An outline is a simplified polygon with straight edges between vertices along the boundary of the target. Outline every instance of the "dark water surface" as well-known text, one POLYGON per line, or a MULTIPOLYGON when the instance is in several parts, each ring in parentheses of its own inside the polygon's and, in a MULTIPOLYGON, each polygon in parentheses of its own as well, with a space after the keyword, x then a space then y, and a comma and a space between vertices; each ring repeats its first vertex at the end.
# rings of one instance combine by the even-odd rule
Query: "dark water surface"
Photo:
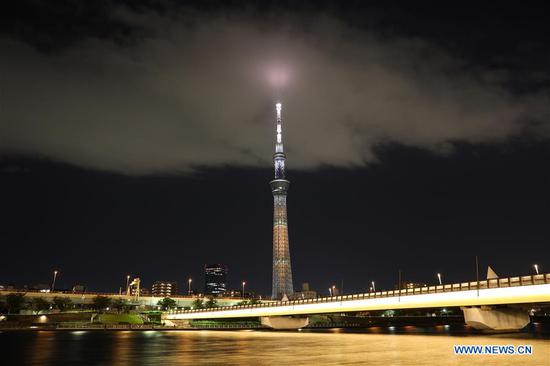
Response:
POLYGON ((385 365, 550 365, 550 337, 528 333, 483 335, 447 334, 402 334, 345 332, 335 330, 322 332, 316 331, 290 332, 256 331, 8 331, 0 332, 0 365, 204 365, 349 365, 354 364, 385 365), (533 345, 533 355, 527 356, 512 355, 458 356, 453 353, 454 344, 510 345, 533 345))

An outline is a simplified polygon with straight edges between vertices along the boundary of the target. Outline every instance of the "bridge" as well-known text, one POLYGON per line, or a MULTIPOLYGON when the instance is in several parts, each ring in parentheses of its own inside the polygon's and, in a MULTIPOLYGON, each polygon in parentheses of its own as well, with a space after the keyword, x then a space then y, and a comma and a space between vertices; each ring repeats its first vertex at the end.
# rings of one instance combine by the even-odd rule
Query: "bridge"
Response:
POLYGON ((249 305, 225 306, 207 309, 178 310, 165 313, 163 318, 174 323, 198 319, 226 319, 259 317, 263 325, 276 329, 298 329, 308 325, 308 315, 321 314, 363 312, 367 311, 451 307, 460 307, 464 313, 466 323, 477 329, 521 329, 529 323, 529 309, 536 304, 550 304, 550 274, 534 275, 500 278, 469 282, 386 291, 308 299, 272 302, 249 305))

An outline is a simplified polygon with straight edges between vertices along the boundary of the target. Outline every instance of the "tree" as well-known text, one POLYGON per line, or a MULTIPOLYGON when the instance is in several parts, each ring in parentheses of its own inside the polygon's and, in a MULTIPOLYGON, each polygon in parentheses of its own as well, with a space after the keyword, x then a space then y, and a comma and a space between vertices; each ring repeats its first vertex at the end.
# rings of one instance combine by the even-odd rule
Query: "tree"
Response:
POLYGON ((129 309, 130 305, 126 303, 127 302, 123 299, 117 299, 113 301, 112 306, 115 309, 119 312, 127 311, 129 309))
POLYGON ((161 300, 158 301, 157 305, 161 306, 161 309, 165 311, 168 310, 172 309, 177 307, 177 304, 175 300, 168 297, 166 297, 161 300))
POLYGON ((192 302, 192 308, 195 309, 200 309, 204 308, 204 301, 201 299, 198 298, 192 302))
POLYGON ((211 296, 205 304, 205 307, 208 308, 213 308, 218 307, 217 300, 212 297, 211 296))
POLYGON ((249 300, 244 300, 236 304, 237 306, 250 305, 255 305, 260 303, 262 302, 257 299, 253 298, 249 300))
POLYGON ((32 299, 31 304, 32 309, 34 310, 36 314, 40 313, 42 311, 51 309, 50 308, 50 303, 41 297, 36 297, 32 299))
POLYGON ((110 306, 112 302, 111 298, 104 296, 99 295, 94 297, 92 301, 93 303, 92 305, 94 309, 99 310, 103 310, 110 306))
POLYGON ((55 296, 53 299, 54 306, 61 311, 65 311, 71 308, 72 308, 73 304, 72 300, 68 297, 61 297, 55 296))
POLYGON ((6 306, 8 310, 8 313, 19 313, 20 310, 24 308, 25 300, 24 298, 25 294, 17 293, 18 294, 11 293, 13 294, 8 294, 6 297, 6 306))
POLYGON ((3 314, 8 312, 8 308, 7 308, 5 296, 0 296, 0 313, 2 313, 3 314))

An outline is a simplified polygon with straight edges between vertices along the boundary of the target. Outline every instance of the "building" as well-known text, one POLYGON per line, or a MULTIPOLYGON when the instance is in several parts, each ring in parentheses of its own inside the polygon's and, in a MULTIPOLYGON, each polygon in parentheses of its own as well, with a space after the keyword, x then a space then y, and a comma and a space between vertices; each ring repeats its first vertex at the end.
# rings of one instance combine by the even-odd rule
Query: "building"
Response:
POLYGON ((74 293, 85 293, 86 291, 86 286, 78 284, 77 284, 73 286, 72 291, 74 293))
POLYGON ((282 135, 281 103, 276 103, 276 110, 277 115, 275 153, 273 157, 274 165, 274 179, 270 183, 271 188, 274 199, 273 240, 273 264, 272 287, 272 299, 279 299, 293 296, 293 286, 289 246, 288 230, 287 209, 286 199, 290 181, 285 178, 285 165, 286 157, 283 146, 282 135))
POLYGON ((310 289, 309 283, 305 282, 307 283, 302 283, 302 287, 301 290, 295 292, 292 298, 295 299, 312 299, 317 298, 317 292, 310 289))
POLYGON ((169 297, 177 295, 178 285, 177 287, 177 282, 173 281, 155 281, 152 286, 151 295, 157 297, 169 297))
POLYGON ((227 290, 227 282, 226 284, 228 270, 226 266, 221 264, 208 264, 204 266, 205 282, 205 294, 209 295, 220 296, 225 294, 227 290))

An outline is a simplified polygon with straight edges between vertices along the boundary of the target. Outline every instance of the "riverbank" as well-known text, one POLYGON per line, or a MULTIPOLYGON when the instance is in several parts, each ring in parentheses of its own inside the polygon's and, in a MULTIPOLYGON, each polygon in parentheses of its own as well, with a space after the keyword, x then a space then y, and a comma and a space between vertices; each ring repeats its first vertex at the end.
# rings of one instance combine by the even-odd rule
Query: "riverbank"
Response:
MULTIPOLYGON (((223 320, 201 320, 193 321, 185 325, 164 325, 161 321, 144 323, 137 321, 136 314, 96 314, 94 322, 90 322, 90 314, 82 314, 83 318, 78 321, 67 321, 67 317, 56 319, 42 315, 29 316, 23 315, 13 315, 10 320, 0 321, 0 331, 140 331, 207 330, 270 330, 256 321, 243 321, 239 319, 223 320)), ((361 331, 373 333, 418 332, 422 333, 431 332, 436 333, 450 331, 457 333, 490 333, 486 331, 477 331, 465 324, 463 318, 458 316, 438 317, 417 317, 413 316, 401 317, 352 317, 340 316, 336 318, 312 321, 307 327, 302 328, 303 331, 346 329, 350 331, 361 331)), ((531 323, 520 332, 550 334, 550 316, 532 317, 531 323)))

